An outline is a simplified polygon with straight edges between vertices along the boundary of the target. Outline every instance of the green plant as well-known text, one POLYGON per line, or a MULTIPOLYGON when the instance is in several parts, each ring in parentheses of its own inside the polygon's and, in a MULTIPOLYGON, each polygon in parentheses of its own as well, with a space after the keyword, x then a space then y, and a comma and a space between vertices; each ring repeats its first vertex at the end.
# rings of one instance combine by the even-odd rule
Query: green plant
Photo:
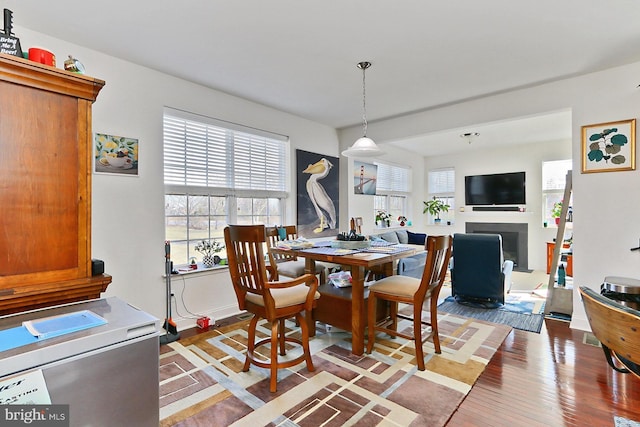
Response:
POLYGON ((206 256, 211 256, 216 253, 221 252, 225 246, 219 242, 214 239, 213 241, 203 240, 195 246, 195 250, 206 256))
POLYGON ((561 216, 562 206, 562 201, 554 203, 553 207, 551 211, 551 217, 554 218, 558 218, 561 216))
POLYGON ((440 220, 440 212, 448 212, 450 206, 434 196, 431 200, 427 201, 423 201, 424 205, 423 213, 428 213, 433 216, 434 216, 436 220, 440 220))

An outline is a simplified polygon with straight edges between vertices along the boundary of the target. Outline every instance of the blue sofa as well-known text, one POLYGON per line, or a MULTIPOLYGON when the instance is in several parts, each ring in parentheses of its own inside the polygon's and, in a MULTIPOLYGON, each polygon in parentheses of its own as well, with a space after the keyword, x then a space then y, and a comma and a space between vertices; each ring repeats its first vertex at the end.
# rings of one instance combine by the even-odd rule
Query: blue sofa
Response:
POLYGON ((424 233, 414 233, 409 230, 403 229, 391 230, 382 233, 370 235, 369 240, 383 240, 392 243, 397 243, 414 246, 421 251, 409 257, 401 258, 398 262, 396 274, 403 275, 420 279, 423 273, 426 260, 426 251, 424 251, 426 236, 424 233))

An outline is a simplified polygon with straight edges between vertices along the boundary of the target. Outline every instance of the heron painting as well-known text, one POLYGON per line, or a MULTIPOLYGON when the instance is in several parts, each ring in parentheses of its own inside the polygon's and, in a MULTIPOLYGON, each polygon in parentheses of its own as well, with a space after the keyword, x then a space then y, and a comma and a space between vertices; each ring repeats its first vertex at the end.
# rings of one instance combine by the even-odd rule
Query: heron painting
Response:
POLYGON ((308 238, 337 235, 339 226, 338 216, 339 208, 339 158, 309 152, 302 150, 296 150, 297 170, 297 216, 298 234, 308 238))

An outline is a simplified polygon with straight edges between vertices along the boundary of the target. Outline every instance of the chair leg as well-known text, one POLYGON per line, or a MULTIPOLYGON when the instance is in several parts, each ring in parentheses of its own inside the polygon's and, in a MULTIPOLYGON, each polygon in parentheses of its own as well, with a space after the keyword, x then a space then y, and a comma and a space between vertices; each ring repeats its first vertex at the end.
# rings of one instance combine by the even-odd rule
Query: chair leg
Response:
POLYGON ((437 307, 437 298, 435 299, 431 298, 430 305, 430 320, 431 324, 433 341, 435 349, 435 353, 441 354, 441 348, 440 344, 438 328, 437 307))
POLYGON ((388 328, 394 331, 397 331, 398 319, 398 309, 399 305, 397 301, 389 301, 389 308, 391 323, 388 328))
POLYGON ((374 292, 370 292, 368 300, 368 317, 367 326, 368 332, 367 353, 371 354, 374 345, 375 337, 376 310, 376 298, 374 292))
POLYGON ((284 356, 285 354, 286 356, 285 343, 285 329, 284 325, 285 321, 284 319, 280 319, 278 325, 278 334, 280 349, 280 355, 284 356))
POLYGON ((275 392, 277 388, 278 354, 278 338, 279 320, 273 320, 271 326, 271 340, 270 363, 270 391, 275 392))
POLYGON ((297 312, 296 317, 300 325, 301 333, 301 341, 306 363, 307 370, 311 372, 315 371, 315 369, 311 356, 309 345, 309 329, 306 321, 299 312, 298 314, 297 312))
POLYGON ((258 319, 259 319, 257 315, 254 315, 251 320, 249 326, 248 332, 248 336, 247 351, 245 361, 242 371, 246 373, 249 369, 251 361, 255 347, 255 335, 258 319))
POLYGON ((414 304, 414 312, 413 314, 414 318, 413 327, 414 331, 415 349, 418 367, 419 370, 424 371, 425 369, 423 349, 422 334, 422 329, 421 331, 422 323, 421 317, 422 313, 422 307, 418 304, 414 304))

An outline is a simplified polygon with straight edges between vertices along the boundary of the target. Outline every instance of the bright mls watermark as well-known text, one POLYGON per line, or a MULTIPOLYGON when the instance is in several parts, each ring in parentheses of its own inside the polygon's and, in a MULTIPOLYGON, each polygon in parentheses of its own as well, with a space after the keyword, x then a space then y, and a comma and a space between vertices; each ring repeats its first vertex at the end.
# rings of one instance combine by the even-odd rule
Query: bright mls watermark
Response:
POLYGON ((54 427, 69 427, 69 405, 59 404, 54 404, 50 405, 4 405, 0 406, 0 425, 4 427, 21 426, 54 427))

